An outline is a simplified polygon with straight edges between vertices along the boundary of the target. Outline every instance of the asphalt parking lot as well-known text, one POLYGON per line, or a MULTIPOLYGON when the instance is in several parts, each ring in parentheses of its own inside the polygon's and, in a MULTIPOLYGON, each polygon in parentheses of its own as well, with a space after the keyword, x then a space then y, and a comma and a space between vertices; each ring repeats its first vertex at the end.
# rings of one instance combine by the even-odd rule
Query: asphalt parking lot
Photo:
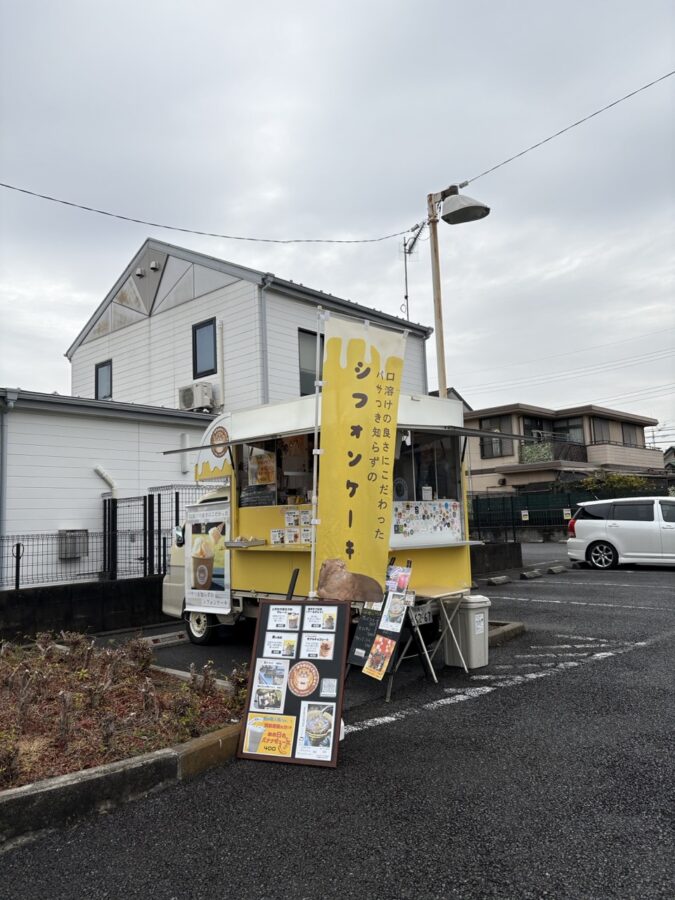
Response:
MULTIPOLYGON (((442 669, 438 686, 427 683, 412 661, 388 705, 380 689, 359 695, 348 680, 345 716, 347 732, 336 771, 235 760, 190 782, 7 852, 2 858, 1 897, 306 898, 312 897, 460 898, 671 898, 675 881, 674 704, 675 570, 638 568, 599 572, 583 569, 481 589, 491 599, 493 619, 525 621, 527 633, 491 651, 489 665, 466 676, 460 669, 442 669)), ((177 652, 221 654, 224 668, 237 652, 231 643, 207 648, 177 647, 177 652)))

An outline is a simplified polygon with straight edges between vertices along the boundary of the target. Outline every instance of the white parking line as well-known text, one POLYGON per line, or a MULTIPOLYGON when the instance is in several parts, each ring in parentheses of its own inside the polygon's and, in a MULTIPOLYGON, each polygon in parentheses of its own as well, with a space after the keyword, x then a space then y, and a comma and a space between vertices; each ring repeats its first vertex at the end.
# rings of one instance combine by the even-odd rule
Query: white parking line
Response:
POLYGON ((604 644, 608 643, 607 639, 578 635, 555 634, 554 637, 572 640, 595 641, 599 643, 604 644))
POLYGON ((543 582, 540 582, 539 585, 543 584, 566 585, 577 585, 589 587, 599 586, 629 588, 634 590, 639 586, 634 583, 602 582, 593 580, 585 581, 555 580, 547 579, 543 582))
POLYGON ((588 656, 590 651, 586 651, 584 652, 547 653, 549 652, 540 653, 522 654, 514 654, 514 658, 525 659, 529 658, 532 659, 546 657, 552 657, 556 658, 567 657, 581 657, 588 656))
POLYGON ((530 649, 584 649, 586 648, 601 647, 605 646, 607 642, 605 641, 601 643, 597 642, 593 643, 579 644, 536 645, 530 645, 530 649))
POLYGON ((445 688, 444 692, 449 695, 418 707, 408 707, 388 716, 378 717, 345 726, 345 734, 353 734, 383 725, 403 720, 409 717, 480 697, 499 689, 527 684, 540 679, 553 676, 595 661, 602 661, 647 646, 650 641, 641 641, 609 651, 595 653, 580 659, 548 664, 550 668, 529 673, 500 675, 486 674, 470 676, 472 681, 493 681, 490 685, 462 688, 445 688))
POLYGON ((531 603, 565 605, 578 605, 592 607, 599 607, 616 609, 639 610, 651 610, 665 612, 671 611, 666 607, 657 607, 645 605, 637 605, 614 603, 600 603, 580 601, 564 600, 556 600, 527 597, 491 595, 490 600, 508 600, 520 602, 531 603))

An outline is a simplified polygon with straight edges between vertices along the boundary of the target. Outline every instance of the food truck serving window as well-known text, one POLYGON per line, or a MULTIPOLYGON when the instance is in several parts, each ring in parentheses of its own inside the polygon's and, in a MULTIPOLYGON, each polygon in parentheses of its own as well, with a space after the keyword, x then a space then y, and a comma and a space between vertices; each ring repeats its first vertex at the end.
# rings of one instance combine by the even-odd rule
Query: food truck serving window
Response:
POLYGON ((313 434, 301 434, 249 444, 242 444, 235 448, 237 463, 239 498, 239 507, 263 506, 310 502, 312 482, 312 452, 314 441, 313 434))
POLYGON ((461 497, 459 439, 453 435, 406 431, 399 431, 397 438, 397 451, 394 468, 394 501, 419 500, 457 499, 461 497))

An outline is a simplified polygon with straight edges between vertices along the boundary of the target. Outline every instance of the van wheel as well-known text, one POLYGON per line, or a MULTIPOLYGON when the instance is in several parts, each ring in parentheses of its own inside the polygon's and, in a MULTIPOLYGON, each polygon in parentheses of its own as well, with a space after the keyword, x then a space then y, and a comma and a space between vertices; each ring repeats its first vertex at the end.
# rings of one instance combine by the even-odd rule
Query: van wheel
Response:
POLYGON ((201 612, 189 612, 186 616, 186 628, 189 640, 195 644, 208 644, 213 640, 218 622, 214 615, 201 612))
POLYGON ((604 570, 615 568, 618 563, 618 555, 616 550, 610 543, 599 541, 592 544, 589 548, 587 554, 587 560, 593 568, 604 570))

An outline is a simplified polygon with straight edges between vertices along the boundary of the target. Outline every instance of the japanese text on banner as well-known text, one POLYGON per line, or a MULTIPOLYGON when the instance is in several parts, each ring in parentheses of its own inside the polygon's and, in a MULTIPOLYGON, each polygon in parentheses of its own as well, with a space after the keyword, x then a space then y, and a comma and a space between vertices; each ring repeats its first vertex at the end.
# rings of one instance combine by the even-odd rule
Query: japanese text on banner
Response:
POLYGON ((321 455, 319 485, 319 527, 317 537, 317 560, 343 559, 349 571, 366 575, 383 584, 388 559, 393 500, 393 481, 399 396, 404 357, 405 335, 380 329, 367 324, 332 317, 326 322, 321 421, 321 455))

